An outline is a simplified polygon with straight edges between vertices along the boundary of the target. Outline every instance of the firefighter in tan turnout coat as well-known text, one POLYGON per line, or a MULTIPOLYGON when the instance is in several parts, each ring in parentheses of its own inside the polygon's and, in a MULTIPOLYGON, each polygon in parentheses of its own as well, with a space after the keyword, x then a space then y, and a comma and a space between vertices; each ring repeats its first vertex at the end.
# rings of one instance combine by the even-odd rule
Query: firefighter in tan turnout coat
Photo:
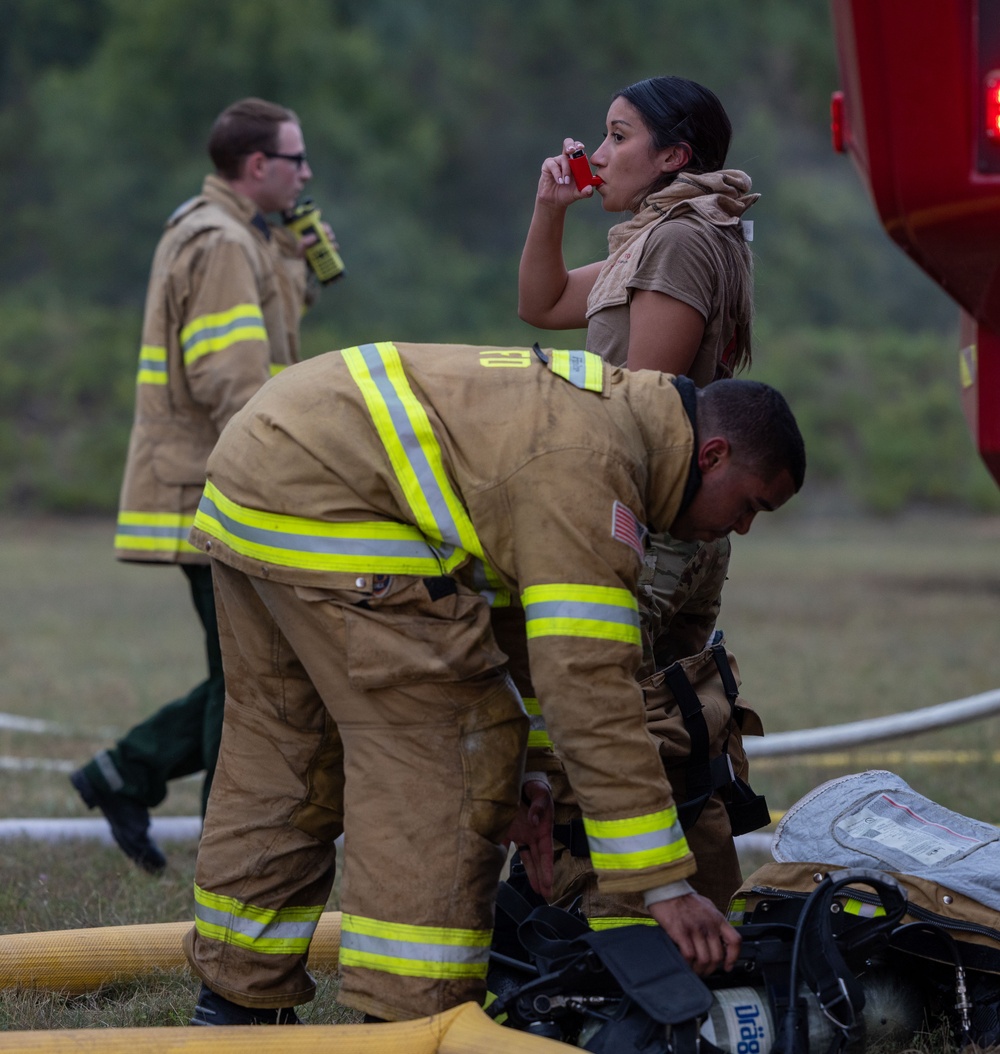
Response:
MULTIPOLYGON (((288 1007, 312 998, 315 986, 305 966, 310 938, 332 888, 335 837, 344 831, 340 1001, 380 1019, 417 1018, 484 995, 493 903, 508 832, 527 830, 520 795, 529 722, 490 617, 490 604, 518 608, 538 702, 581 808, 594 866, 604 889, 645 892, 650 911, 701 973, 735 960, 739 938, 709 901, 692 892, 672 898, 670 886, 695 870, 645 717, 635 674, 641 654, 636 592, 646 528, 670 528, 679 538, 708 539, 748 530, 756 512, 778 508, 800 487, 805 467, 801 437, 784 399, 765 384, 725 380, 698 393, 687 379, 615 369, 586 352, 378 343, 334 352, 295 366, 264 387, 230 423, 213 452, 191 542, 213 558, 227 686, 226 723, 196 871, 196 923, 184 946, 204 985, 195 1021, 237 1021, 232 1008, 260 1008, 255 1020, 295 1019, 288 1007)), ((555 759, 544 750, 526 763, 536 773, 555 759)), ((532 808, 551 815, 536 784, 532 808)))
POLYGON ((201 194, 179 207, 168 221, 155 253, 147 293, 137 376, 135 415, 121 493, 115 544, 118 560, 181 565, 205 636, 208 677, 184 696, 162 707, 69 777, 87 805, 101 807, 122 850, 142 867, 154 873, 165 866, 164 855, 148 835, 149 809, 164 800, 168 781, 204 770, 203 801, 207 800, 221 734, 224 686, 209 560, 187 541, 203 486, 207 459, 224 425, 270 377, 298 359, 298 322, 310 291, 305 261, 293 236, 264 216, 291 207, 310 176, 298 120, 292 111, 262 100, 247 98, 227 108, 214 123, 208 146, 217 171, 205 177, 201 194))
POLYGON ((137 384, 136 411, 121 495, 115 553, 119 559, 165 562, 204 562, 205 558, 187 540, 205 481, 205 465, 223 427, 269 377, 297 360, 297 344, 286 322, 281 284, 292 279, 300 306, 305 299, 306 275, 302 259, 285 275, 284 252, 255 205, 216 175, 207 175, 200 195, 179 208, 169 220, 154 259, 147 298, 137 384))

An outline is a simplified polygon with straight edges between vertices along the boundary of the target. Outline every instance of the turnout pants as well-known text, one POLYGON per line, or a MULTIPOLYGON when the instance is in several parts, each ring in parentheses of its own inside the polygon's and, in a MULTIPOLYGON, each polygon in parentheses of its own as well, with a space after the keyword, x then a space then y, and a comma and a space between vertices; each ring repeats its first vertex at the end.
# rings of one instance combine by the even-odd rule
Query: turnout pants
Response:
POLYGON ((112 748, 99 754, 83 768, 92 784, 107 791, 120 794, 149 808, 159 805, 166 798, 168 781, 205 771, 202 793, 202 813, 207 803, 216 764, 223 719, 225 688, 211 570, 210 566, 183 564, 181 568, 189 582, 192 600, 204 631, 208 676, 184 696, 165 705, 145 720, 135 726, 112 748))
POLYGON ((310 1000, 315 986, 306 968, 309 940, 331 892, 335 863, 334 839, 344 831, 340 1002, 379 1017, 397 1020, 431 1015, 467 1000, 483 1000, 495 892, 506 854, 500 843, 517 810, 528 720, 491 631, 487 602, 450 579, 344 575, 345 588, 319 589, 278 584, 214 564, 227 691, 220 756, 199 850, 195 880, 196 926, 184 939, 190 964, 210 988, 243 1006, 282 1007, 310 1000))

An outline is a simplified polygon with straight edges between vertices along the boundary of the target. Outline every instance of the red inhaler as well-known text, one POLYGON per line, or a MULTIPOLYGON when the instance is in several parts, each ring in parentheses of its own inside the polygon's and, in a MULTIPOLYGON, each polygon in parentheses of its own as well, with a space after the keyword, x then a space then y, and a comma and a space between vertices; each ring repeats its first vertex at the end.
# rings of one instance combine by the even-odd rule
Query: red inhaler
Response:
POLYGON ((589 186, 599 187, 605 181, 598 175, 593 174, 585 151, 581 149, 568 154, 569 165, 578 190, 583 190, 589 186))

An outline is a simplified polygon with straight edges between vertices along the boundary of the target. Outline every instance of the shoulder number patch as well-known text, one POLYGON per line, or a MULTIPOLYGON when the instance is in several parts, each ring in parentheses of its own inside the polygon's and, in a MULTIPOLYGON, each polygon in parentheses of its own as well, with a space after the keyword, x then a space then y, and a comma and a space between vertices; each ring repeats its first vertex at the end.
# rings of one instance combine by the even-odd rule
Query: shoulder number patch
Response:
POLYGON ((612 528, 611 533, 613 538, 626 544, 635 551, 641 560, 644 556, 645 548, 645 541, 648 534, 648 529, 640 523, 628 507, 616 500, 613 505, 612 528))

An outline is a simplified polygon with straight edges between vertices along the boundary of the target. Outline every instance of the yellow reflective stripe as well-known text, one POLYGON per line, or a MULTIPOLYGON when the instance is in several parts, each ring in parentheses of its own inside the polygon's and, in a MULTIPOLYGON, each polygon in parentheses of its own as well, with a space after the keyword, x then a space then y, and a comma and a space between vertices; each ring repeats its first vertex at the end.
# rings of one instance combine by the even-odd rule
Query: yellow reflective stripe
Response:
POLYGON ((583 821, 591 851, 591 859, 595 868, 610 870, 636 870, 674 862, 683 858, 689 851, 683 830, 678 820, 676 807, 672 806, 665 810, 625 819, 598 821, 584 817, 583 821))
POLYGON ((272 362, 269 366, 270 377, 275 376, 287 368, 289 364, 276 363, 272 362))
POLYGON ((553 373, 562 377, 581 389, 599 392, 603 391, 604 377, 604 363, 600 356, 589 352, 578 350, 552 350, 550 354, 550 368, 553 373))
POLYGON ((595 931, 603 931, 633 925, 647 925, 654 926, 658 925, 655 919, 647 917, 589 917, 587 921, 590 928, 595 931))
POLYGON ((168 381, 167 370, 167 348, 159 346, 143 345, 140 350, 137 374, 137 384, 166 385, 168 381))
POLYGON ((527 635, 529 639, 545 636, 564 636, 603 639, 641 646, 638 607, 635 595, 621 587, 591 586, 567 583, 528 586, 522 593, 522 603, 525 610, 527 635))
POLYGON ((547 727, 541 712, 540 705, 536 697, 523 697, 523 702, 530 719, 528 741, 528 747, 543 747, 550 748, 555 746, 547 732, 547 727))
POLYGON ((439 979, 450 978, 486 978, 492 931, 441 927, 431 927, 389 922, 343 913, 339 962, 340 966, 355 966, 391 974, 439 979))
POLYGON ((735 927, 743 924, 746 916, 746 898, 734 898, 730 904, 727 915, 727 921, 735 927))
POLYGON ((260 306, 253 303, 242 303, 226 311, 201 316, 193 320, 181 330, 180 338, 185 365, 189 366, 204 355, 224 350, 242 341, 262 341, 266 343, 268 338, 260 306))
POLYGON ((189 543, 188 537, 195 518, 190 515, 139 512, 122 509, 118 516, 114 545, 115 549, 149 553, 157 552, 176 553, 194 553, 199 551, 189 543))
POLYGON ((195 927, 200 936, 241 947, 264 954, 281 955, 306 953, 317 924, 325 905, 295 906, 278 909, 267 909, 242 902, 232 897, 211 893, 195 884, 195 927))
POLYGON ((862 917, 869 918, 885 916, 886 912, 883 906, 868 904, 853 898, 849 898, 844 901, 843 908, 844 912, 862 917))
POLYGON ((510 591, 503 586, 499 577, 485 561, 474 558, 471 563, 472 577, 472 587, 484 598, 491 608, 510 607, 512 598, 510 591))
POLYGON ((972 387, 975 382, 977 374, 977 345, 974 343, 960 350, 959 355, 959 362, 960 384, 963 389, 972 387))
POLYGON ((472 586, 487 602, 491 608, 510 607, 512 600, 510 591, 504 587, 498 575, 484 560, 472 559, 472 586))
POLYGON ((210 480, 206 485, 193 525, 228 546, 234 553, 280 566, 323 571, 338 571, 437 576, 465 558, 465 553, 436 552, 416 527, 389 521, 371 521, 331 523, 246 508, 229 499, 210 480))
POLYGON ((509 591, 505 589, 483 589, 478 591, 483 597, 491 608, 503 608, 511 606, 511 595, 509 591))
MULTIPOLYGON (((498 996, 494 993, 488 990, 482 1008, 487 1009, 491 1004, 497 1000, 498 996)), ((497 1022, 495 1023, 502 1025, 508 1020, 508 1016, 506 1012, 502 1012, 493 1019, 497 1022)))
POLYGON ((483 559, 483 550, 468 513, 449 482, 444 466, 442 453, 426 411, 410 387, 397 349, 389 341, 346 349, 341 352, 355 381, 360 389, 396 476, 418 525, 426 536, 448 542, 483 559))

